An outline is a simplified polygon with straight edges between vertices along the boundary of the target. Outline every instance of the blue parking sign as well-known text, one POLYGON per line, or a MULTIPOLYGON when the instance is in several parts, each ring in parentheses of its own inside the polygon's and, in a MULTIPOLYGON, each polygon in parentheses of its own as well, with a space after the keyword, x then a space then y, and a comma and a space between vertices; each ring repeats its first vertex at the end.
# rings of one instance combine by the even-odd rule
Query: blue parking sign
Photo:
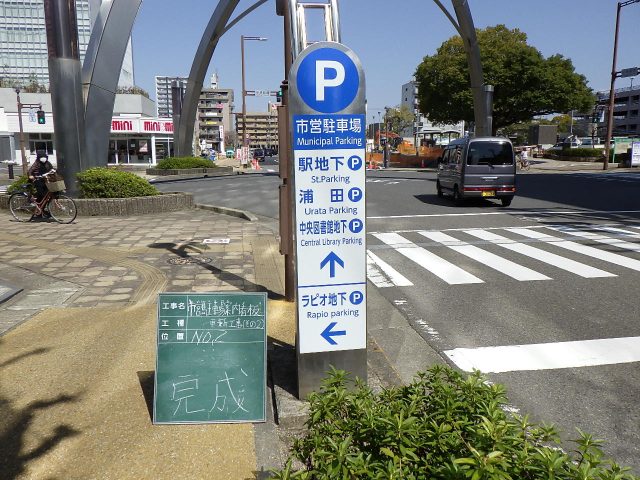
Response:
POLYGON ((303 101, 313 110, 323 113, 335 113, 343 110, 351 104, 357 95, 359 87, 359 79, 358 70, 354 62, 342 51, 332 48, 321 48, 312 52, 304 58, 299 67, 296 81, 298 91, 303 101))
MULTIPOLYGON (((366 371, 366 186, 365 151, 366 147, 365 78, 358 57, 345 46, 335 42, 319 42, 308 47, 299 54, 290 70, 289 122, 292 151, 295 209, 295 230, 297 307, 298 338, 296 346, 299 355, 352 350, 359 351, 357 371, 366 371)), ((354 368, 354 364, 343 365, 333 357, 324 357, 319 368, 324 373, 329 363, 345 368, 354 368)))

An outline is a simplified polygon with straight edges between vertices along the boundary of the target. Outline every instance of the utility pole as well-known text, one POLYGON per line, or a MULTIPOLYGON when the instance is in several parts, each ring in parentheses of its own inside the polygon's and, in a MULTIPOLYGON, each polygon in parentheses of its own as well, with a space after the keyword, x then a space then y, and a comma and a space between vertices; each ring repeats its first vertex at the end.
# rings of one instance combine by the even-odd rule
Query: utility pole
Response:
POLYGON ((603 163, 603 170, 607 170, 609 161, 610 151, 610 145, 613 132, 613 128, 615 101, 615 79, 621 74, 616 70, 617 66, 617 56, 620 16, 622 7, 635 3, 640 2, 640 0, 629 0, 617 3, 616 20, 615 26, 614 43, 612 60, 611 81, 610 88, 609 105, 607 127, 607 131, 605 143, 605 157, 603 163))
MULTIPOLYGON (((34 108, 38 107, 41 112, 42 108, 42 104, 26 104, 21 102, 20 95, 20 88, 16 86, 15 91, 17 95, 18 120, 19 124, 20 139, 19 139, 21 154, 23 175, 28 175, 28 162, 26 154, 25 143, 25 137, 23 125, 22 114, 22 107, 30 108, 34 108)), ((44 124, 44 116, 42 121, 44 124)))
POLYGON ((20 88, 16 87, 15 91, 17 95, 18 118, 19 122, 20 140, 20 147, 21 151, 22 163, 23 175, 28 175, 28 164, 26 156, 25 147, 25 142, 23 125, 22 116, 22 105, 20 98, 20 88))
POLYGON ((295 202, 293 187, 293 166, 290 157, 291 148, 289 135, 288 88, 288 78, 293 59, 291 45, 291 27, 289 10, 290 6, 288 0, 276 0, 276 11, 279 16, 283 16, 284 36, 284 79, 281 85, 282 98, 281 104, 278 108, 278 137, 279 173, 282 183, 279 187, 280 245, 280 253, 284 255, 285 269, 284 285, 285 289, 285 299, 290 302, 295 301, 296 291, 295 279, 296 275, 295 264, 295 251, 293 243, 293 214, 292 209, 295 202))

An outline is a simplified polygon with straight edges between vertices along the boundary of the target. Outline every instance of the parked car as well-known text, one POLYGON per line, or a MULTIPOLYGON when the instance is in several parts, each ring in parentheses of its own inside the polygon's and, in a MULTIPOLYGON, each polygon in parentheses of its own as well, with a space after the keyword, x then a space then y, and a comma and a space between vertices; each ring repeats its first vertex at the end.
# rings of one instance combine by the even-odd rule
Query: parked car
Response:
POLYGON ((255 149, 253 152, 253 158, 258 159, 258 161, 264 161, 266 156, 266 153, 264 149, 258 148, 260 149, 255 149))
POLYGON ((457 205, 461 204, 467 198, 493 198, 501 200, 502 206, 509 206, 515 194, 516 166, 513 146, 508 139, 499 137, 467 137, 451 141, 444 150, 443 156, 439 158, 436 187, 438 197, 443 197, 445 192, 450 193, 457 205))
POLYGON ((233 158, 235 155, 235 151, 232 149, 227 149, 225 153, 227 159, 228 158, 233 158))

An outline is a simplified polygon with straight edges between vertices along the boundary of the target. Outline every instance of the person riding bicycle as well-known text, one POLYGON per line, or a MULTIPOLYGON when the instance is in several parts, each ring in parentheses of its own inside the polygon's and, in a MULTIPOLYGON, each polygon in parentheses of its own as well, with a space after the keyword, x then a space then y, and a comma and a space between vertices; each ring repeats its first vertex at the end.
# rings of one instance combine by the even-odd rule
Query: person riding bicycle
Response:
POLYGON ((28 171, 28 177, 30 182, 34 185, 36 192, 35 198, 38 202, 42 201, 47 192, 47 187, 44 178, 38 178, 54 170, 53 165, 49 162, 47 154, 42 151, 38 151, 36 155, 36 159, 28 171))

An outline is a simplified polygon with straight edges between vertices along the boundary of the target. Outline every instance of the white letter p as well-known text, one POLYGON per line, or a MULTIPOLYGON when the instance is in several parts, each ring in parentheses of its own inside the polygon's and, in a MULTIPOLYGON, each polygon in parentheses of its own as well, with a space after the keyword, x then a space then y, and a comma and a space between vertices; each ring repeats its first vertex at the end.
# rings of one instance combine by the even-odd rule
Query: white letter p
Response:
POLYGON ((340 62, 328 60, 320 60, 316 62, 316 101, 325 101, 325 88, 330 87, 336 87, 342 84, 345 78, 345 71, 344 67, 340 62), (325 74, 327 70, 333 70, 335 73, 335 78, 327 78, 325 74))

